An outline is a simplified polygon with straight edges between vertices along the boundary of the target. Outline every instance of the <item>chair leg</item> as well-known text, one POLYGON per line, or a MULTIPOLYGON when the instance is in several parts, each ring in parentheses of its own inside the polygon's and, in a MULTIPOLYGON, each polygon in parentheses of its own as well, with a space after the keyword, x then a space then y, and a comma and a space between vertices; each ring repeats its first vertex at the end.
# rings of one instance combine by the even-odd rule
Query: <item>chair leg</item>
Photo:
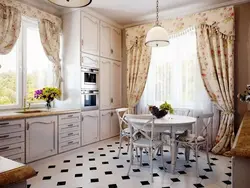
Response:
POLYGON ((149 148, 149 152, 150 162, 150 175, 151 183, 155 182, 153 180, 153 149, 151 148, 149 148))
POLYGON ((198 146, 196 143, 195 150, 196 166, 196 176, 199 177, 199 173, 198 160, 198 146))
POLYGON ((211 163, 210 162, 209 153, 208 142, 206 142, 206 150, 207 160, 210 170, 212 170, 211 163))
POLYGON ((164 160, 163 149, 163 144, 160 149, 161 151, 161 158, 164 171, 166 172, 166 169, 164 164, 164 160))
POLYGON ((138 148, 135 148, 136 155, 137 161, 138 162, 139 162, 139 158, 138 155, 139 157, 138 152, 138 148))
POLYGON ((185 157, 186 163, 189 163, 190 155, 190 148, 189 147, 185 147, 185 157))
POLYGON ((130 162, 128 171, 127 175, 128 177, 131 169, 131 167, 133 163, 133 157, 134 159, 133 155, 134 155, 133 149, 133 145, 131 143, 130 148, 130 162))
POLYGON ((140 148, 140 166, 142 166, 142 152, 143 148, 140 148))
POLYGON ((120 135, 119 147, 118 156, 117 157, 119 158, 121 150, 122 143, 123 137, 124 136, 120 135))
MULTIPOLYGON (((127 154, 129 152, 130 142, 130 137, 128 142, 127 149, 127 154)), ((128 137, 127 136, 127 138, 128 138, 128 137)))

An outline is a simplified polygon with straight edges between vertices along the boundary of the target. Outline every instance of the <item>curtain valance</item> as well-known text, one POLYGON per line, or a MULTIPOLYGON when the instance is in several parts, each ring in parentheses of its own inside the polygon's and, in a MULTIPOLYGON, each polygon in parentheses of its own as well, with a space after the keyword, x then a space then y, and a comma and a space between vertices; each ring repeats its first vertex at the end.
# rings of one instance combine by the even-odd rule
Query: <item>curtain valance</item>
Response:
POLYGON ((62 27, 62 22, 61 18, 43 11, 40 10, 36 8, 20 2, 15 0, 0 0, 0 4, 2 4, 6 6, 10 6, 15 8, 19 10, 20 11, 22 15, 32 18, 36 18, 38 20, 46 19, 51 21, 52 22, 56 25, 56 27, 60 28, 61 31, 62 27))
MULTIPOLYGON (((194 14, 180 18, 173 19, 169 19, 162 21, 162 26, 166 29, 170 36, 171 35, 172 35, 182 31, 188 28, 193 26, 197 26, 201 24, 212 25, 216 25, 219 31, 225 35, 230 36, 234 36, 235 34, 234 23, 234 8, 233 6, 230 6, 222 8, 194 14)), ((126 30, 126 45, 127 49, 129 49, 133 46, 136 41, 136 39, 147 34, 148 30, 152 28, 154 24, 155 23, 151 23, 128 28, 126 30)))

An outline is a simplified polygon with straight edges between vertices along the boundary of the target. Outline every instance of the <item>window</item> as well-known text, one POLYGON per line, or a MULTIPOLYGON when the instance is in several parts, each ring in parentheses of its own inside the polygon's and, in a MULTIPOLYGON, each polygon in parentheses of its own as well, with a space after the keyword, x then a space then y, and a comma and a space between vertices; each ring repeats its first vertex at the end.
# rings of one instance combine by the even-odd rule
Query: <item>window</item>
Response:
POLYGON ((165 101, 169 102, 175 108, 185 108, 202 110, 207 107, 212 105, 203 84, 202 78, 201 78, 197 55, 196 40, 196 34, 194 29, 182 35, 176 37, 170 40, 170 45, 166 47, 162 47, 154 48, 152 50, 151 62, 147 81, 145 89, 141 100, 138 106, 138 112, 143 113, 147 111, 149 105, 154 105, 158 106, 165 101))
MULTIPOLYGON (((52 64, 48 59, 44 51, 43 47, 41 43, 39 31, 37 22, 24 19, 22 21, 22 28, 19 39, 15 46, 9 54, 5 55, 0 55, 0 96, 0 108, 4 109, 9 108, 20 108, 23 104, 23 98, 31 99, 33 96, 34 90, 48 86, 53 86, 54 79, 53 81, 54 76, 52 64)), ((37 107, 41 101, 32 101, 32 105, 37 107)))

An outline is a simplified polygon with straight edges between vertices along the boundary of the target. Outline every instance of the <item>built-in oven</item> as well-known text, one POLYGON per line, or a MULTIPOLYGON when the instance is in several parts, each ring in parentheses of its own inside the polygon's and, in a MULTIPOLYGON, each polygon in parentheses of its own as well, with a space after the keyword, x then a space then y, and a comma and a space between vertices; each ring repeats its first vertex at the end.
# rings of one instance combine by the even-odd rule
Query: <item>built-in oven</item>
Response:
POLYGON ((82 67, 81 70, 81 88, 92 89, 98 89, 98 82, 99 70, 95 68, 90 68, 82 67))
POLYGON ((86 89, 82 89, 81 94, 81 100, 82 110, 86 111, 89 110, 95 110, 99 109, 99 90, 86 89))

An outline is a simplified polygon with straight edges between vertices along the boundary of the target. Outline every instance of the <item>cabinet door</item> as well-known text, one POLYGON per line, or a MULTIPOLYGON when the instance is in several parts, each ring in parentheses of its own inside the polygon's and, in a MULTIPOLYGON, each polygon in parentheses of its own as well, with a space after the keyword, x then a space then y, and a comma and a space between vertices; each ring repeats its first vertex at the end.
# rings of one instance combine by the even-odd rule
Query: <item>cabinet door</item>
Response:
POLYGON ((27 119, 26 122, 26 162, 29 162, 37 160, 57 154, 57 117, 55 116, 52 116, 48 117, 35 118, 27 119))
POLYGON ((81 66, 83 67, 98 68, 99 68, 99 57, 97 56, 91 55, 84 53, 82 53, 81 60, 81 66))
POLYGON ((112 82, 112 86, 111 90, 112 94, 111 95, 112 107, 115 108, 121 107, 121 62, 117 62, 115 60, 112 64, 111 78, 112 82))
POLYGON ((93 143, 99 141, 99 111, 93 111, 95 112, 90 112, 82 113, 83 118, 82 125, 82 145, 85 145, 93 143))
POLYGON ((107 139, 111 137, 111 111, 102 111, 100 114, 100 139, 102 140, 107 139))
POLYGON ((114 137, 119 135, 120 129, 119 124, 119 120, 117 115, 115 111, 112 111, 111 114, 111 137, 114 137))
POLYGON ((111 26, 103 22, 101 22, 100 25, 100 54, 102 57, 111 58, 111 30, 112 32, 111 26))
POLYGON ((89 53, 95 55, 99 55, 99 49, 100 51, 99 44, 99 30, 100 28, 98 19, 92 16, 82 12, 81 27, 81 34, 82 42, 81 40, 82 51, 86 53, 89 53))
POLYGON ((116 28, 112 27, 111 36, 111 58, 116 60, 121 61, 121 52, 122 46, 121 42, 122 44, 122 39, 121 34, 122 36, 121 30, 116 28))
POLYGON ((100 64, 100 109, 111 109, 112 105, 111 107, 111 67, 112 61, 107 59, 101 59, 100 64))

